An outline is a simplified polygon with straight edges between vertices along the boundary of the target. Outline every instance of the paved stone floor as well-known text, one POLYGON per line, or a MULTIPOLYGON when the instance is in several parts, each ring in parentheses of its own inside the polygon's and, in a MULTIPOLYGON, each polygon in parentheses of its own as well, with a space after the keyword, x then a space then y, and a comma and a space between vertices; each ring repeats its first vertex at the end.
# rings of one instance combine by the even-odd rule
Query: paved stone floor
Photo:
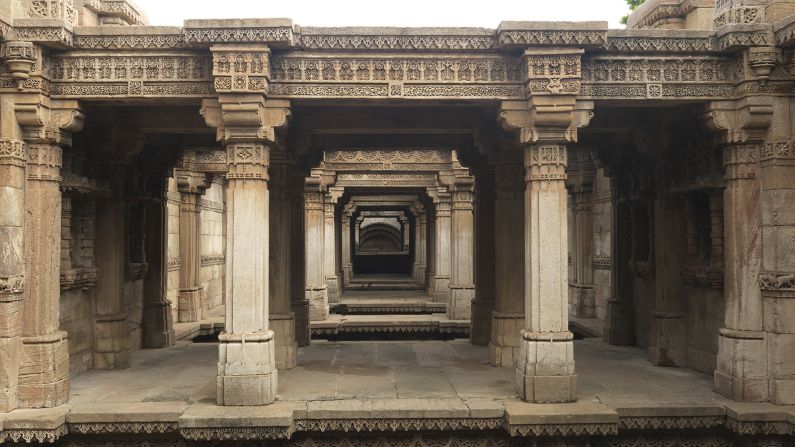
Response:
MULTIPOLYGON (((311 346, 299 349, 298 368, 279 372, 279 399, 285 401, 315 401, 320 400, 433 398, 500 401, 514 398, 513 369, 488 366, 488 348, 472 346, 465 340, 448 341, 396 342, 314 342, 311 346)), ((643 405, 705 406, 720 405, 728 401, 712 392, 712 377, 687 369, 654 367, 645 360, 645 351, 637 348, 608 346, 595 338, 575 342, 581 400, 597 400, 614 408, 643 405)), ((182 343, 171 349, 142 351, 132 354, 132 368, 119 371, 91 371, 73 379, 70 403, 74 405, 96 402, 182 402, 187 403, 214 402, 217 345, 182 343)))

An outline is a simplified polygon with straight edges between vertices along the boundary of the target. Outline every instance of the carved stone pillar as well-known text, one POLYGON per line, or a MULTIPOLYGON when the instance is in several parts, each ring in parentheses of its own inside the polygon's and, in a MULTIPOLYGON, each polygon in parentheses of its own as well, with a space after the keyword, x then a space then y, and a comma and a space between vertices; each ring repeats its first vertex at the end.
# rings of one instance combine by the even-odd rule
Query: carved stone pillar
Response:
POLYGON ((270 259, 269 278, 270 312, 269 316, 271 328, 275 335, 275 356, 277 369, 290 369, 296 366, 297 345, 295 335, 295 316, 291 308, 291 269, 292 263, 290 242, 294 232, 291 225, 290 198, 288 188, 288 176, 287 153, 283 149, 271 152, 270 175, 270 259))
POLYGON ((306 283, 305 288, 306 298, 309 303, 309 317, 311 321, 321 321, 327 319, 329 314, 328 292, 325 271, 325 227, 324 194, 319 183, 308 183, 304 196, 304 203, 305 215, 304 219, 306 244, 305 258, 306 262, 306 283))
POLYGON ((352 218, 351 211, 346 205, 346 207, 342 214, 341 231, 341 254, 342 258, 341 262, 341 266, 343 277, 343 286, 346 287, 351 283, 352 269, 351 236, 351 220, 352 218))
POLYGON ((200 218, 201 214, 200 203, 201 197, 210 185, 210 176, 204 173, 194 172, 190 170, 176 169, 175 174, 178 190, 181 194, 180 213, 180 257, 181 261, 180 274, 180 286, 178 298, 178 322, 193 322, 201 320, 203 311, 203 289, 200 278, 201 239, 200 226, 200 218))
POLYGON ((146 246, 146 260, 148 267, 144 283, 144 307, 142 323, 143 336, 142 347, 147 348, 161 348, 172 346, 175 342, 175 338, 171 306, 167 296, 167 254, 168 220, 165 197, 160 201, 153 201, 148 204, 146 212, 147 217, 145 242, 146 246))
POLYGON ((714 374, 715 388, 718 393, 738 401, 767 401, 769 394, 768 361, 763 322, 763 302, 758 280, 762 264, 762 239, 761 234, 762 216, 759 175, 759 143, 763 141, 771 120, 772 108, 764 104, 753 105, 749 104, 713 103, 708 108, 705 116, 707 125, 717 132, 717 144, 724 146, 724 176, 726 183, 724 194, 724 255, 725 259, 724 282, 725 311, 724 326, 719 331, 717 366, 714 374))
MULTIPOLYGON (((59 330, 61 199, 61 175, 62 147, 71 147, 71 133, 82 129, 84 117, 75 101, 57 102, 53 101, 48 108, 41 105, 16 105, 15 112, 27 143, 27 179, 25 188, 24 249, 26 288, 23 308, 22 347, 18 378, 17 397, 19 407, 30 408, 52 407, 60 405, 67 400, 69 391, 69 358, 66 332, 59 330)), ((9 295, 13 302, 15 294, 9 295)))
MULTIPOLYGON (((100 201, 97 207, 97 263, 101 267, 97 285, 95 311, 95 348, 93 365, 95 369, 118 369, 128 367, 130 344, 129 328, 122 307, 122 299, 124 292, 125 271, 126 221, 126 204, 121 197, 121 191, 118 191, 118 196, 100 201)), ((116 173, 121 179, 123 167, 119 167, 116 173)))
POLYGON ((617 178, 611 179, 612 187, 611 247, 611 276, 612 296, 608 299, 606 307, 605 326, 603 337, 606 342, 615 345, 631 345, 635 343, 635 310, 633 304, 633 276, 628 264, 632 256, 632 231, 631 206, 629 202, 618 189, 617 178))
POLYGON ((398 218, 401 226, 402 242, 402 248, 404 252, 410 251, 410 222, 409 217, 406 216, 398 218))
POLYGON ((473 345, 488 346, 491 338, 492 322, 492 314, 494 309, 495 295, 495 180, 493 167, 485 164, 477 170, 475 212, 475 247, 474 251, 475 263, 475 298, 472 304, 472 319, 470 335, 470 340, 473 345))
POLYGON ((17 408, 17 387, 22 348, 22 326, 23 296, 25 285, 24 230, 25 212, 26 160, 25 145, 23 141, 12 139, 1 139, 0 144, 0 413, 8 412, 17 408))
POLYGON ((447 193, 436 193, 434 197, 435 211, 434 215, 435 221, 435 264, 433 280, 433 301, 449 303, 451 274, 450 268, 451 258, 451 196, 447 193))
MULTIPOLYGON (((228 167, 226 196, 227 210, 226 217, 227 227, 226 273, 227 289, 225 312, 225 331, 219 335, 219 354, 217 384, 217 401, 219 405, 251 406, 271 404, 276 398, 277 384, 274 333, 269 327, 270 227, 269 178, 270 146, 276 142, 276 128, 286 125, 289 114, 289 101, 267 100, 259 93, 251 95, 221 94, 218 101, 204 100, 202 113, 209 124, 218 129, 218 137, 226 146, 228 167)), ((215 62, 216 81, 226 78, 228 66, 222 62, 239 57, 247 62, 243 65, 248 68, 248 81, 243 83, 250 87, 265 79, 254 75, 251 70, 261 73, 267 70, 269 51, 258 44, 244 49, 219 45, 211 48, 215 62)))
POLYGON ((524 181, 523 152, 507 142, 499 152, 495 175, 496 180, 495 227, 495 306, 492 318, 492 330, 490 348, 490 361, 495 366, 516 366, 520 346, 521 332, 525 327, 524 294, 525 281, 524 260, 525 254, 524 235, 524 181))
POLYGON ((474 269, 474 216, 473 212, 474 200, 473 184, 467 185, 456 185, 456 189, 452 193, 452 201, 451 224, 452 231, 451 240, 451 265, 450 294, 447 309, 447 314, 450 319, 459 320, 470 320, 472 316, 472 302, 475 298, 474 269))
POLYGON ((335 214, 337 197, 329 194, 324 197, 323 212, 324 221, 323 238, 323 246, 324 274, 327 287, 327 291, 328 303, 335 303, 339 302, 339 293, 338 280, 336 272, 336 221, 335 214))
POLYGON ((424 210, 421 203, 417 202, 411 207, 411 211, 414 217, 415 222, 413 243, 414 247, 413 251, 414 257, 414 261, 412 267, 412 277, 418 284, 424 284, 424 267, 423 269, 425 244, 424 237, 424 223, 422 222, 424 214, 424 210))
POLYGON ((573 245, 570 249, 573 269, 573 282, 569 284, 569 290, 570 314, 575 317, 588 318, 595 318, 595 294, 593 282, 593 267, 592 263, 593 253, 593 236, 592 193, 595 170, 588 149, 578 148, 569 151, 573 156, 568 176, 568 184, 572 199, 573 215, 572 229, 573 245))
POLYGON ((311 335, 309 315, 309 302, 306 298, 305 285, 305 270, 306 266, 305 255, 305 248, 304 203, 303 199, 305 179, 303 171, 291 166, 289 171, 290 181, 290 236, 291 266, 290 270, 291 282, 291 308, 295 318, 295 336, 298 346, 309 346, 311 339, 311 335))
POLYGON ((419 212, 418 220, 419 224, 418 229, 418 239, 417 237, 418 245, 417 251, 419 258, 419 264, 418 281, 425 286, 427 282, 428 258, 428 233, 427 212, 424 207, 419 212))

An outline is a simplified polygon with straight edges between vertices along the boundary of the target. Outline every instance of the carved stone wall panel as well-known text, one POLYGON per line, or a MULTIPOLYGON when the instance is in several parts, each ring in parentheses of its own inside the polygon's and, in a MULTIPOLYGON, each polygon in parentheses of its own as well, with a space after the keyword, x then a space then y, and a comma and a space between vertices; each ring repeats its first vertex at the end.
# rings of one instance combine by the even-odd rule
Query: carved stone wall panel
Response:
POLYGON ((172 53, 148 54, 132 53, 106 54, 62 53, 54 57, 47 73, 52 80, 52 96, 94 97, 120 96, 141 97, 147 96, 152 97, 205 97, 214 93, 211 76, 211 63, 209 55, 191 52, 174 52, 172 53))

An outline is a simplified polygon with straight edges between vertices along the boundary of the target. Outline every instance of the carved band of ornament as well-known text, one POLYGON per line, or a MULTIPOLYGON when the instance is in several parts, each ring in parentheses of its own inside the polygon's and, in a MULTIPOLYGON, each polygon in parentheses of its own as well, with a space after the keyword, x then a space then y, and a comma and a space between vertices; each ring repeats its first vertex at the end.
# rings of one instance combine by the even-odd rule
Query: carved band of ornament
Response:
POLYGON ((74 0, 28 0, 28 16, 31 18, 58 19, 62 19, 73 26, 77 25, 77 11, 74 5, 74 0))
POLYGON ((582 86, 579 96, 583 98, 598 99, 682 99, 693 98, 697 99, 722 98, 733 98, 737 95, 733 85, 673 84, 648 84, 642 85, 620 84, 586 84, 582 86))
POLYGON ((244 27, 224 28, 186 28, 184 31, 184 41, 187 43, 247 43, 270 44, 279 43, 289 45, 293 43, 293 29, 289 26, 265 27, 244 27))
POLYGON ((357 433, 364 432, 402 432, 427 431, 476 430, 493 430, 501 428, 504 424, 504 418, 372 418, 366 419, 299 419, 295 421, 295 431, 300 432, 353 432, 357 433))
POLYGON ((486 57, 454 58, 445 59, 433 58, 374 58, 352 57, 348 58, 304 57, 274 57, 271 63, 272 80, 292 83, 307 82, 313 83, 353 81, 358 82, 383 81, 424 82, 429 83, 501 83, 520 82, 522 73, 519 61, 513 58, 486 57))
POLYGON ((782 160, 795 161, 795 141, 791 140, 786 141, 769 143, 760 145, 760 161, 763 162, 770 161, 777 162, 782 160))
POLYGON ((61 183, 60 169, 62 165, 62 150, 58 145, 42 144, 29 144, 27 147, 27 158, 28 168, 27 179, 32 180, 61 183))
POLYGON ((733 145, 724 148, 724 179, 728 180, 735 179, 752 179, 756 178, 757 165, 759 160, 759 153, 760 147, 757 145, 733 145))
POLYGON ((180 428, 179 432, 182 437, 189 440, 202 441, 252 441, 266 439, 289 439, 292 432, 292 427, 263 426, 261 427, 214 427, 192 428, 180 428))
POLYGON ((201 266, 221 265, 225 263, 225 254, 220 254, 218 255, 202 255, 200 259, 201 266))
POLYGON ((595 447, 645 447, 649 446, 662 447, 697 446, 726 447, 733 447, 737 445, 736 441, 732 436, 724 434, 700 434, 696 433, 692 434, 668 434, 652 437, 647 434, 641 434, 623 435, 619 437, 609 437, 596 439, 592 445, 595 447))
POLYGON ((356 35, 324 35, 302 34, 299 39, 298 44, 301 48, 308 49, 334 50, 353 49, 380 50, 488 50, 496 48, 494 35, 471 36, 463 35, 414 35, 410 36, 396 35, 380 35, 376 36, 356 35))
POLYGON ((765 19, 764 6, 742 6, 740 7, 733 7, 721 13, 714 18, 713 23, 713 27, 717 29, 723 26, 731 24, 743 24, 760 23, 765 19))
POLYGON ((131 434, 129 433, 142 434, 175 433, 179 430, 177 422, 161 422, 112 422, 104 423, 100 422, 96 423, 69 423, 68 428, 70 433, 85 434, 131 434))
POLYGON ((74 38, 74 44, 77 48, 86 49, 155 49, 178 48, 185 46, 182 34, 150 34, 148 35, 119 35, 115 36, 103 35, 76 35, 74 38))
POLYGON ((214 86, 217 91, 234 91, 238 92, 247 91, 260 91, 267 92, 269 71, 269 51, 217 51, 213 48, 213 66, 214 86))
POLYGON ((611 258, 608 256, 594 256, 592 259, 592 264, 595 268, 602 269, 609 269, 611 266, 611 258))
POLYGON ((327 163, 337 163, 346 165, 350 163, 371 163, 375 165, 388 163, 421 164, 433 163, 438 164, 446 163, 448 164, 452 162, 452 155, 451 150, 398 149, 392 150, 367 149, 365 150, 333 150, 324 152, 324 161, 327 163))
POLYGON ((68 47, 72 47, 74 42, 74 35, 72 31, 60 24, 46 26, 16 26, 10 33, 15 40, 42 43, 51 43, 60 44, 68 47))
POLYGON ((66 290, 79 288, 86 290, 94 288, 99 278, 99 273, 97 268, 79 268, 60 272, 60 286, 61 290, 66 290))
POLYGON ((167 54, 97 56, 68 53, 54 57, 51 72, 53 83, 51 91, 54 96, 199 96, 214 93, 210 73, 210 59, 206 56, 188 52, 167 54))
POLYGON ((775 295, 779 294, 789 296, 795 296, 795 272, 761 272, 759 279, 760 288, 768 294, 775 295))
POLYGON ((5 139, 0 141, 0 165, 9 165, 24 168, 26 163, 25 142, 18 140, 5 139))
POLYGON ((614 436, 618 434, 618 425, 615 423, 573 423, 571 424, 538 424, 516 425, 509 425, 509 431, 512 437, 520 436, 524 437, 533 436, 537 437, 542 436, 548 437, 553 436, 614 436))
POLYGON ((604 47, 606 50, 624 52, 684 52, 688 53, 697 52, 709 52, 715 50, 717 43, 713 37, 697 37, 693 38, 681 37, 615 37, 610 36, 604 47))
POLYGON ((731 48, 737 47, 764 46, 773 45, 775 41, 774 35, 768 31, 745 32, 741 31, 729 32, 718 37, 716 49, 718 51, 724 51, 731 48))
POLYGON ((390 97, 425 98, 446 97, 463 99, 470 98, 510 99, 525 99, 524 88, 518 84, 514 85, 502 84, 492 85, 484 84, 462 85, 428 84, 304 84, 272 83, 269 90, 269 97, 279 98, 294 97, 312 97, 371 98, 378 97, 383 98, 390 97))
POLYGON ((228 171, 225 177, 229 180, 255 181, 268 181, 269 150, 265 145, 255 143, 249 144, 245 143, 227 144, 227 153, 228 171))
POLYGON ((738 421, 733 419, 729 419, 726 424, 727 428, 732 432, 743 436, 766 435, 795 435, 795 424, 785 421, 738 421))
POLYGON ((723 289, 724 283, 724 271, 723 267, 717 266, 684 266, 681 270, 681 277, 684 283, 696 287, 706 287, 718 290, 723 289))
POLYGON ((336 186, 343 187, 352 187, 359 186, 368 187, 395 186, 418 187, 436 187, 438 183, 435 175, 411 174, 381 174, 373 173, 371 174, 340 174, 337 179, 336 186))
POLYGON ((200 205, 201 209, 222 213, 225 209, 225 205, 221 202, 217 202, 202 198, 200 201, 200 205))
POLYGON ((534 46, 538 45, 561 46, 604 46, 608 39, 607 30, 565 31, 533 30, 507 30, 499 33, 498 39, 501 46, 534 46))
POLYGON ((643 83, 723 83, 731 84, 735 78, 730 60, 716 57, 704 57, 664 58, 597 56, 584 60, 582 81, 589 83, 624 83, 628 84, 643 83))
POLYGON ((0 302, 18 301, 22 299, 22 293, 24 292, 25 284, 25 274, 18 274, 5 277, 0 277, 0 302))
POLYGON ((174 191, 166 191, 165 196, 167 201, 176 205, 182 204, 181 203, 181 193, 174 191))
POLYGON ((51 444, 67 434, 68 430, 66 424, 63 424, 53 429, 6 429, 0 430, 0 443, 10 442, 11 443, 22 443, 29 444, 33 442, 51 444))
POLYGON ((176 271, 180 270, 181 266, 181 259, 180 257, 177 257, 173 258, 168 258, 167 263, 167 267, 168 271, 176 271))

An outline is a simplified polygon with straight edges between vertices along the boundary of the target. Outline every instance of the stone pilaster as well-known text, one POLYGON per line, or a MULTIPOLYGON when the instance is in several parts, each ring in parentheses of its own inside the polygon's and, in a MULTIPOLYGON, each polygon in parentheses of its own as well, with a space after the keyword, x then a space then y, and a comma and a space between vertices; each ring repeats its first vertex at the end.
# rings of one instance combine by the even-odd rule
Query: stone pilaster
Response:
POLYGON ((311 321, 318 321, 325 320, 329 315, 328 288, 325 272, 325 227, 324 192, 318 175, 307 178, 307 188, 304 194, 304 205, 305 215, 304 219, 305 233, 305 252, 306 268, 305 272, 306 280, 305 288, 306 298, 309 303, 309 316, 311 321))
POLYGON ((18 407, 17 392, 18 379, 22 348, 22 316, 25 279, 24 238, 26 167, 25 145, 23 141, 12 139, 1 139, 0 144, 0 413, 8 412, 18 407))
POLYGON ((194 171, 187 169, 176 169, 175 174, 178 190, 181 194, 180 211, 180 257, 181 261, 180 272, 180 284, 177 309, 179 322, 193 322, 201 320, 203 312, 203 289, 200 278, 201 239, 200 224, 201 211, 200 206, 201 197, 210 185, 210 176, 204 173, 194 171))
POLYGON ((324 197, 323 212, 323 220, 324 224, 323 235, 323 246, 324 274, 327 287, 327 291, 328 303, 335 303, 339 302, 340 293, 336 268, 336 208, 337 196, 328 194, 324 197))
POLYGON ((404 252, 408 252, 410 249, 410 219, 406 216, 398 218, 401 226, 402 242, 402 248, 404 252))
POLYGON ((419 266, 418 279, 421 284, 426 285, 428 281, 427 277, 428 265, 428 216, 426 208, 422 208, 418 217, 418 246, 417 251, 419 259, 419 266))
POLYGON ((635 343, 635 312, 633 304, 633 277, 629 267, 629 262, 632 256, 632 240, 630 236, 632 229, 630 204, 624 197, 619 194, 616 177, 611 180, 612 195, 611 238, 611 259, 610 272, 612 295, 607 301, 603 338, 607 343, 617 345, 631 345, 635 343))
POLYGON ((295 336, 295 315, 291 308, 291 277, 292 257, 290 242, 295 233, 291 225, 290 196, 288 189, 288 153, 282 148, 271 152, 270 169, 270 267, 269 272, 270 318, 270 326, 275 335, 275 358, 278 369, 293 369, 296 364, 297 344, 295 336))
POLYGON ((414 257, 412 267, 412 277, 418 284, 424 284, 425 280, 424 275, 424 252, 425 248, 424 231, 424 225, 423 221, 424 215, 424 209, 421 203, 418 202, 410 207, 415 222, 413 244, 414 248, 413 253, 414 257))
POLYGON ((765 104, 712 103, 708 108, 705 116, 706 124, 717 133, 716 144, 723 146, 725 187, 724 194, 724 290, 725 304, 724 325, 719 331, 717 366, 714 373, 715 388, 718 393, 738 401, 766 401, 769 395, 768 362, 763 322, 763 302, 758 279, 762 268, 762 239, 761 235, 762 217, 759 175, 759 143, 763 141, 771 120, 772 108, 765 104))
POLYGON ((142 348, 161 348, 172 346, 175 342, 175 337, 171 305, 167 297, 167 252, 168 220, 165 196, 162 200, 150 202, 147 207, 146 238, 146 259, 148 267, 144 283, 144 306, 142 324, 143 337, 142 342, 142 348))
POLYGON ((595 170, 588 149, 577 148, 570 151, 573 156, 568 175, 568 184, 572 200, 573 221, 571 225, 573 245, 570 249, 573 271, 573 280, 569 285, 569 307, 570 315, 583 318, 595 318, 595 297, 593 279, 593 234, 592 195, 595 170))
POLYGON ((495 177, 497 181, 496 190, 495 215, 500 217, 495 220, 495 305, 492 317, 492 328, 490 348, 490 361, 495 366, 516 366, 520 347, 521 333, 525 326, 524 297, 525 276, 524 267, 524 186, 523 152, 509 143, 504 143, 498 155, 495 177))
POLYGON ((25 191, 24 249, 26 288, 23 308, 22 347, 18 379, 17 400, 20 407, 35 408, 58 406, 67 400, 69 391, 69 362, 67 334, 59 329, 61 209, 61 173, 63 147, 71 147, 71 133, 82 130, 84 117, 77 103, 72 101, 46 101, 35 104, 19 104, 15 106, 16 117, 26 141, 27 175, 25 191))
POLYGON ((218 100, 204 100, 202 112, 208 124, 217 129, 218 140, 224 144, 227 152, 226 226, 227 230, 226 271, 227 293, 225 311, 225 331, 219 335, 219 356, 217 382, 217 401, 219 405, 251 406, 271 404, 277 397, 277 377, 274 334, 269 325, 270 261, 270 205, 269 180, 270 146, 276 145, 276 128, 285 126, 290 114, 289 101, 265 99, 269 76, 269 49, 261 44, 246 45, 217 45, 212 47, 214 84, 219 94, 218 100))
POLYGON ((435 302, 449 302, 450 296, 451 266, 451 215, 452 209, 451 197, 449 193, 434 191, 432 197, 434 201, 435 209, 434 215, 435 221, 435 242, 434 259, 435 263, 433 280, 432 297, 435 302))

